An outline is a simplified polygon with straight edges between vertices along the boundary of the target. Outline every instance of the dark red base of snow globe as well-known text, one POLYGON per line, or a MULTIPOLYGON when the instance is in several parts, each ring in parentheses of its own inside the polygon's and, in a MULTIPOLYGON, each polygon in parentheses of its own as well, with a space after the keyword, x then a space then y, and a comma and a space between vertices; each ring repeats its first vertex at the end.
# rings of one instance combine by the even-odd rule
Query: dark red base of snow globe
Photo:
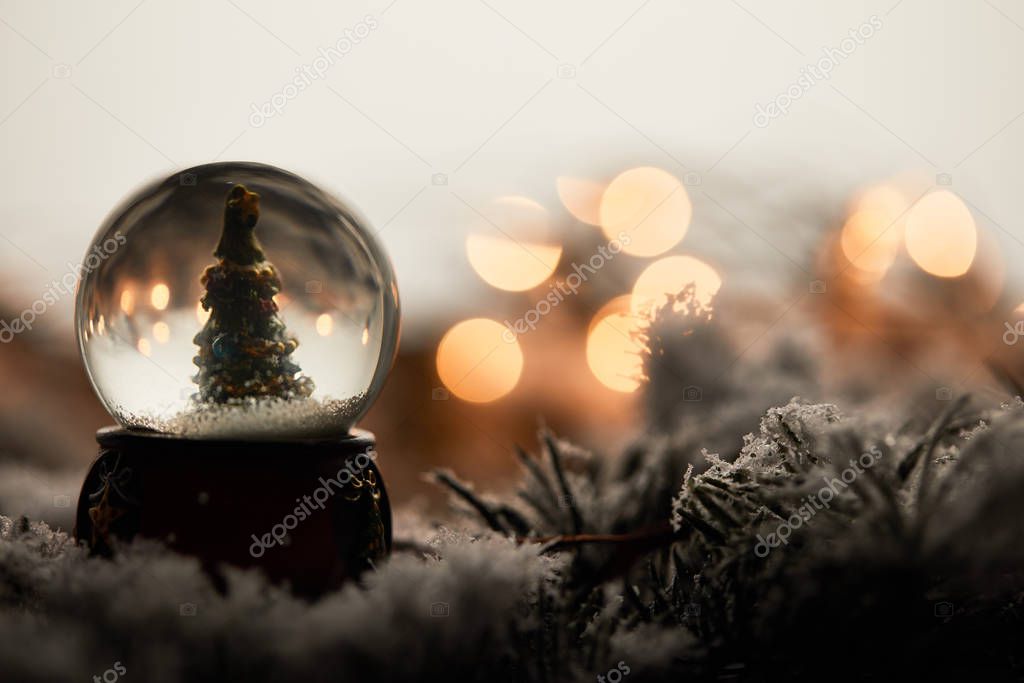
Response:
POLYGON ((198 440, 110 427, 96 433, 101 452, 86 477, 77 507, 75 536, 96 554, 112 555, 119 544, 140 537, 161 541, 177 552, 198 557, 210 575, 222 583, 222 565, 260 569, 274 582, 289 584, 297 594, 314 597, 356 577, 391 550, 391 514, 387 496, 377 464, 374 435, 359 429, 340 439, 281 442, 198 440))

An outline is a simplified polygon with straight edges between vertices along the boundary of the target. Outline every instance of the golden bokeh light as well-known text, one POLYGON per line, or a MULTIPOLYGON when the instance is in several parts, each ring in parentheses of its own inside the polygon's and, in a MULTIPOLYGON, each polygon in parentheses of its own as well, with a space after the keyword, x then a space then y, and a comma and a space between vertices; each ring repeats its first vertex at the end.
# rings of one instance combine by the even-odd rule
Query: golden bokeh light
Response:
POLYGON ((148 339, 144 338, 140 338, 137 343, 137 348, 140 353, 144 356, 149 357, 151 354, 151 345, 148 339))
POLYGON ((170 326, 165 322, 159 321, 154 324, 152 332, 154 339, 159 343, 163 344, 169 340, 170 334, 170 326))
POLYGON ((439 345, 436 358, 438 375, 446 388, 454 395, 466 401, 477 403, 491 402, 509 394, 518 382, 523 368, 523 355, 517 339, 499 322, 485 318, 475 318, 458 323, 445 334, 439 345))
POLYGON ((165 310, 169 304, 170 296, 170 291, 168 286, 163 283, 158 283, 152 287, 150 295, 150 301, 153 307, 159 310, 165 310))
POLYGON ((131 315, 134 310, 135 302, 134 290, 126 288, 121 293, 119 303, 121 310, 127 315, 131 315))
POLYGON ((472 234, 466 238, 466 252, 470 263, 479 276, 487 283, 499 289, 510 291, 523 291, 531 289, 543 283, 554 271, 561 256, 562 247, 535 243, 518 242, 503 236, 495 236, 472 234))
POLYGON ((637 328, 637 319, 631 312, 631 295, 624 295, 612 300, 596 313, 589 328, 586 346, 586 358, 590 370, 601 383, 612 390, 625 393, 633 392, 639 387, 642 374, 641 346, 635 335, 637 328))
POLYGON ((885 215, 868 210, 858 210, 846 220, 841 233, 840 243, 844 255, 850 263, 865 274, 873 276, 869 279, 880 279, 894 262, 903 236, 885 215))
POLYGON ((333 330, 334 322, 332 316, 327 313, 323 313, 316 318, 315 327, 318 334, 325 337, 330 335, 333 330))
POLYGON ((860 196, 853 212, 847 219, 841 232, 840 245, 845 257, 858 271, 858 281, 875 281, 882 278, 893 264, 903 239, 905 213, 910 203, 897 188, 883 185, 869 189, 860 196))
POLYGON ((718 273, 708 264, 692 256, 676 255, 655 261, 642 272, 634 285, 631 303, 632 314, 643 317, 651 315, 655 309, 665 305, 668 296, 674 296, 692 282, 695 286, 696 300, 705 306, 709 306, 722 285, 722 280, 718 273))
POLYGON ((508 196, 496 199, 488 208, 486 221, 481 218, 475 230, 466 237, 466 253, 470 264, 478 275, 491 286, 507 291, 525 291, 538 286, 551 276, 557 266, 563 249, 550 240, 550 217, 548 211, 540 204, 526 197, 508 196))
POLYGON ((972 215, 961 199, 951 191, 941 190, 926 195, 911 208, 906 219, 905 242, 908 253, 918 266, 931 275, 948 278, 961 276, 969 270, 977 250, 978 239, 976 226, 972 215))
POLYGON ((630 242, 622 248, 628 254, 644 257, 660 255, 680 242, 687 232, 692 215, 692 204, 685 188, 679 180, 666 171, 651 167, 642 167, 625 171, 614 179, 604 191, 600 207, 600 220, 602 229, 609 239, 617 239, 621 232, 629 236, 630 242))
POLYGON ((600 209, 604 185, 590 180, 563 176, 556 179, 556 186, 559 197, 566 210, 578 220, 584 223, 595 226, 600 226, 600 209))

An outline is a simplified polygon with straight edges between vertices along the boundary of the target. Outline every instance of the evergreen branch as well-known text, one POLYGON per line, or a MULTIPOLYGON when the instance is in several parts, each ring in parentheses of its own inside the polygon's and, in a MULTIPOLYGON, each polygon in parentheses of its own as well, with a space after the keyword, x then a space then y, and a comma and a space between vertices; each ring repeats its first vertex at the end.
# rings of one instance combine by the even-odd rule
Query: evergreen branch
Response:
POLYGON ((631 544, 644 545, 649 545, 654 548, 669 544, 684 537, 682 533, 673 531, 667 522, 647 530, 621 534, 578 534, 528 538, 516 538, 519 543, 528 542, 544 545, 541 551, 543 554, 558 552, 583 545, 593 544, 598 545, 627 546, 631 544))
POLYGON ((557 497, 547 477, 537 462, 520 446, 516 443, 515 448, 515 452, 519 460, 548 497, 554 509, 558 509, 558 502, 557 497))
POLYGON ((500 504, 497 509, 497 515, 508 523, 517 535, 528 535, 532 527, 528 522, 517 510, 506 504, 500 504))
POLYGON ((560 451, 550 432, 544 431, 543 437, 556 477, 563 494, 565 503, 569 509, 572 522, 573 534, 580 534, 584 525, 575 499, 569 487, 562 467, 560 451))
POLYGON ((897 471, 901 480, 905 481, 918 463, 924 454, 925 466, 927 468, 927 461, 943 434, 943 429, 950 421, 954 413, 964 406, 969 399, 969 395, 965 394, 960 396, 944 410, 918 442, 907 454, 900 463, 897 471))
POLYGON ((449 471, 439 469, 435 469, 432 474, 436 481, 445 485, 459 497, 470 505, 483 519, 491 530, 504 534, 508 534, 508 529, 503 525, 497 515, 490 509, 486 503, 470 490, 468 486, 458 481, 454 474, 449 471))

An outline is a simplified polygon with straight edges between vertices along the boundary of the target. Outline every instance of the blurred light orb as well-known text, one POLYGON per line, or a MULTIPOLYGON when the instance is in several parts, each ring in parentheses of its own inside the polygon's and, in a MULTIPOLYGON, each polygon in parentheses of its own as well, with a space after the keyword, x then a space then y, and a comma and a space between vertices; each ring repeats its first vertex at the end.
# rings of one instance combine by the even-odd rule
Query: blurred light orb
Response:
POLYGON ((460 322, 447 331, 439 343, 436 360, 438 374, 445 387, 454 395, 468 402, 483 403, 495 401, 511 392, 519 381, 524 363, 523 355, 518 340, 499 322, 485 318, 475 318, 460 322))
POLYGON ((163 283, 158 283, 152 288, 150 297, 151 305, 158 310, 163 310, 167 308, 170 298, 170 291, 167 285, 163 283))
POLYGON ((905 242, 908 253, 915 263, 926 272, 937 277, 951 278, 961 276, 969 270, 976 254, 978 242, 977 229, 972 215, 961 199, 951 191, 941 190, 926 195, 911 208, 906 220, 905 242))
POLYGON ((167 343, 170 337, 170 327, 165 321, 158 321, 153 326, 153 338, 159 343, 167 343))
POLYGON ((859 281, 876 281, 882 278, 893 264, 903 241, 905 216, 909 203, 901 191, 888 185, 880 185, 867 190, 857 200, 854 211, 848 217, 841 232, 840 245, 844 256, 858 271, 859 281))
POLYGON ((844 256, 856 268, 871 279, 881 279, 893 264, 902 240, 902 234, 895 227, 887 215, 869 210, 862 209, 849 216, 842 229, 840 243, 844 256))
POLYGON ((595 377, 605 386, 612 390, 624 393, 633 392, 640 386, 642 374, 642 348, 636 336, 637 318, 631 311, 631 295, 624 295, 610 301, 596 313, 589 327, 586 345, 586 355, 588 366, 595 377))
POLYGON ((473 268, 482 279, 495 288, 507 291, 525 291, 540 285, 552 275, 559 261, 561 254, 561 247, 535 243, 518 242, 502 236, 492 236, 472 234, 466 237, 466 251, 468 259, 473 268))
POLYGON ((111 415, 125 428, 147 429, 192 438, 287 439, 333 437, 346 434, 379 393, 397 350, 399 305, 391 264, 366 223, 352 208, 296 175, 262 164, 234 162, 199 166, 142 187, 113 212, 100 228, 82 262, 84 272, 76 300, 76 329, 82 358, 95 391, 111 415), (260 195, 253 233, 291 303, 285 311, 256 293, 239 295, 241 301, 255 305, 271 331, 283 322, 282 338, 295 338, 299 346, 287 357, 299 367, 292 379, 308 376, 314 385, 309 395, 291 396, 245 394, 221 401, 199 397, 196 334, 207 328, 221 335, 212 345, 214 354, 239 354, 238 345, 274 341, 262 330, 250 337, 249 327, 208 328, 217 318, 199 302, 208 291, 200 280, 207 267, 219 263, 213 253, 223 235, 227 195, 237 183, 260 195))
POLYGON ((661 169, 650 167, 640 167, 623 172, 614 179, 604 191, 600 207, 600 222, 605 235, 610 239, 617 239, 620 233, 626 233, 630 239, 629 244, 624 244, 623 251, 634 256, 649 257, 660 255, 678 244, 686 234, 692 217, 692 205, 685 187, 675 176, 661 169))
POLYGON ((330 314, 324 313, 317 317, 315 325, 317 333, 321 336, 329 336, 333 329, 333 319, 330 314))
POLYGON ((135 299, 133 290, 127 285, 121 292, 119 300, 119 304, 121 309, 125 314, 130 315, 134 312, 135 299))
POLYGON ((634 316, 647 317, 666 304, 669 296, 674 296, 692 282, 695 286, 696 300, 706 307, 710 305, 721 287, 722 280, 718 273, 708 264, 694 257, 686 255, 674 255, 656 261, 647 267, 638 278, 632 290, 631 310, 634 316))
POLYGON ((590 180, 565 176, 561 176, 556 179, 556 186, 559 197, 566 210, 578 220, 589 225, 596 226, 601 225, 600 212, 602 197, 605 189, 605 185, 590 180))
POLYGON ((466 238, 466 256, 474 271, 486 282, 495 288, 507 291, 525 291, 540 285, 552 275, 561 257, 562 247, 551 240, 551 222, 549 212, 540 204, 526 197, 510 196, 499 198, 492 202, 484 214, 486 218, 480 217, 475 228, 466 238))

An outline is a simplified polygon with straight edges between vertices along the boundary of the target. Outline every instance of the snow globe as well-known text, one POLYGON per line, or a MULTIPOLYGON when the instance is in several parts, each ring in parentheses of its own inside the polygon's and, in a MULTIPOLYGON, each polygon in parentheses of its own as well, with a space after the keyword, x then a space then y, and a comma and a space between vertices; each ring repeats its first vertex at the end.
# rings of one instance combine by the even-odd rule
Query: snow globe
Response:
POLYGON ((99 431, 100 456, 87 477, 78 508, 76 535, 95 552, 111 554, 118 544, 138 536, 157 538, 180 552, 196 555, 212 568, 222 563, 257 567, 305 592, 319 592, 355 575, 386 553, 390 544, 390 516, 372 434, 353 427, 378 395, 398 349, 399 295, 390 263, 367 222, 350 206, 294 174, 264 164, 235 162, 197 166, 141 188, 106 220, 91 244, 76 299, 76 329, 83 362, 97 395, 120 426, 99 431))

